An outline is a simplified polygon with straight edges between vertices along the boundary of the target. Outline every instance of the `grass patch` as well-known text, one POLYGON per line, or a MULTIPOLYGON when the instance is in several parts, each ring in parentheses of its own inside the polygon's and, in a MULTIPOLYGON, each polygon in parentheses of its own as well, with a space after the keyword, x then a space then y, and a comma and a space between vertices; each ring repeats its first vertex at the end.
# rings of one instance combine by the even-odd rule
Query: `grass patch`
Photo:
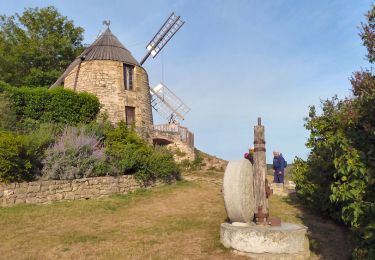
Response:
POLYGON ((156 235, 159 234, 167 235, 189 231, 191 230, 203 228, 204 225, 207 224, 204 220, 194 218, 194 216, 190 217, 174 217, 169 218, 161 219, 155 222, 155 224, 151 227, 142 228, 137 231, 142 234, 156 235))
MULTIPOLYGON (((220 181, 223 177, 222 173, 204 173, 196 172, 191 176, 198 176, 198 181, 180 181, 172 185, 167 185, 151 189, 143 189, 124 195, 117 194, 103 199, 60 202, 44 205, 20 205, 10 208, 0 208, 0 258, 11 259, 149 259, 247 259, 233 254, 220 243, 220 225, 226 217, 222 197, 220 181), (199 181, 205 178, 209 181, 199 181)), ((284 222, 301 223, 309 227, 310 248, 313 252, 313 259, 320 257, 326 259, 346 259, 351 250, 346 233, 338 226, 304 210, 294 197, 284 198, 272 195, 269 202, 271 216, 280 217, 284 222)))
POLYGON ((294 193, 287 197, 282 197, 273 195, 269 197, 270 216, 279 217, 285 222, 302 224, 308 227, 308 233, 310 249, 312 253, 312 258, 335 259, 349 259, 353 248, 348 230, 344 227, 320 216, 312 213, 301 205, 294 193))
POLYGON ((71 245, 79 243, 95 243, 101 241, 105 240, 104 239, 99 237, 99 236, 88 234, 82 234, 79 232, 69 232, 67 233, 62 235, 60 239, 63 244, 67 245, 71 245))

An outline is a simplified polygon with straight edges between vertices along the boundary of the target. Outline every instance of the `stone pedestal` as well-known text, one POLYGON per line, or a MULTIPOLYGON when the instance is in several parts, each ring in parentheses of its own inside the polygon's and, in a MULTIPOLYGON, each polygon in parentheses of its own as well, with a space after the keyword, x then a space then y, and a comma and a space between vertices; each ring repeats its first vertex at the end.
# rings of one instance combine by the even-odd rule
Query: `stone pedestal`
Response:
POLYGON ((307 227, 302 225, 287 223, 282 223, 282 225, 277 227, 251 225, 249 226, 233 225, 229 223, 221 223, 221 243, 227 248, 232 248, 239 254, 249 256, 258 259, 283 259, 285 260, 304 259, 308 258, 310 254, 309 249, 309 244, 307 236, 307 227))

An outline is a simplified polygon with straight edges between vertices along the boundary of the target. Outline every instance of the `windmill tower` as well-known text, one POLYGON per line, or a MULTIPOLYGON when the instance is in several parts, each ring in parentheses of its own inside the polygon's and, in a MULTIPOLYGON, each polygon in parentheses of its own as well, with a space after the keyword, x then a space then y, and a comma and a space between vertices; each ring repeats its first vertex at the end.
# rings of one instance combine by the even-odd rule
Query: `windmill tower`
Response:
POLYGON ((94 42, 79 55, 60 77, 51 87, 52 88, 62 85, 66 88, 81 92, 84 91, 91 93, 97 96, 102 106, 101 112, 106 113, 110 121, 114 123, 124 121, 129 125, 134 125, 139 128, 149 128, 153 125, 151 102, 151 97, 149 93, 149 89, 148 76, 145 70, 117 38, 108 27, 94 42))
POLYGON ((124 121, 130 126, 134 126, 137 131, 150 138, 154 144, 179 146, 183 150, 188 150, 183 146, 187 146, 190 150, 194 148, 194 136, 185 128, 179 126, 178 122, 184 119, 185 114, 190 110, 176 95, 165 86, 160 84, 155 88, 150 88, 147 73, 142 65, 150 55, 154 58, 181 27, 185 23, 173 13, 147 46, 147 53, 140 63, 133 57, 131 53, 117 38, 109 29, 110 21, 103 22, 107 27, 105 31, 69 65, 65 71, 50 88, 62 85, 66 88, 81 92, 85 91, 97 96, 102 106, 101 112, 107 114, 109 120, 114 123, 124 121), (153 126, 152 108, 163 116, 167 120, 168 124, 153 126))

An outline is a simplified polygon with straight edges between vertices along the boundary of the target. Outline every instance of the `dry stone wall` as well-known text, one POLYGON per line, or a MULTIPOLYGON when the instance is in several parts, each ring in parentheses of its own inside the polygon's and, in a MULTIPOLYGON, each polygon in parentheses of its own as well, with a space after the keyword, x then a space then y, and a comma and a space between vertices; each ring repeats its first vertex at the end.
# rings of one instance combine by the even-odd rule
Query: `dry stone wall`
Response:
POLYGON ((174 160, 177 162, 181 162, 184 160, 193 161, 195 158, 195 154, 194 147, 180 140, 180 133, 176 132, 158 131, 157 130, 151 132, 151 137, 154 139, 163 139, 172 142, 166 146, 173 151, 175 151, 174 156, 174 160))
MULTIPOLYGON (((0 206, 4 207, 22 203, 29 203, 33 204, 40 203, 48 203, 54 201, 68 200, 87 199, 104 197, 116 193, 124 194, 133 191, 142 187, 132 175, 123 175, 125 176, 113 177, 99 177, 70 180, 52 180, 33 182, 16 183, 6 184, 0 184, 0 206)), ((152 186, 158 186, 162 183, 158 182, 152 186)))
POLYGON ((175 151, 174 156, 174 160, 177 162, 182 162, 183 160, 194 161, 195 157, 195 154, 194 147, 191 147, 181 141, 173 141, 175 142, 166 146, 171 149, 173 151, 175 151))

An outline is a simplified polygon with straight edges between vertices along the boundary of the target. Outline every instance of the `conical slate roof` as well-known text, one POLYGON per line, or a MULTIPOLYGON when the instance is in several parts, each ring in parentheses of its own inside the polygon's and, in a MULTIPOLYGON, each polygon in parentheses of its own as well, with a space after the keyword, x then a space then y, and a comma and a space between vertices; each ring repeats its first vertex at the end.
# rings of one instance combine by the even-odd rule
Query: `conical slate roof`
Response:
POLYGON ((105 32, 101 34, 97 40, 82 53, 79 57, 85 56, 85 60, 112 60, 135 65, 139 65, 139 64, 132 55, 129 50, 127 50, 117 38, 117 37, 113 35, 109 28, 105 32))
POLYGON ((108 27, 105 32, 100 35, 97 40, 93 43, 87 48, 73 61, 62 75, 57 80, 50 88, 53 88, 57 86, 61 85, 65 78, 73 69, 77 65, 82 61, 97 60, 112 60, 139 66, 139 63, 117 38, 115 35, 114 36, 108 27))

